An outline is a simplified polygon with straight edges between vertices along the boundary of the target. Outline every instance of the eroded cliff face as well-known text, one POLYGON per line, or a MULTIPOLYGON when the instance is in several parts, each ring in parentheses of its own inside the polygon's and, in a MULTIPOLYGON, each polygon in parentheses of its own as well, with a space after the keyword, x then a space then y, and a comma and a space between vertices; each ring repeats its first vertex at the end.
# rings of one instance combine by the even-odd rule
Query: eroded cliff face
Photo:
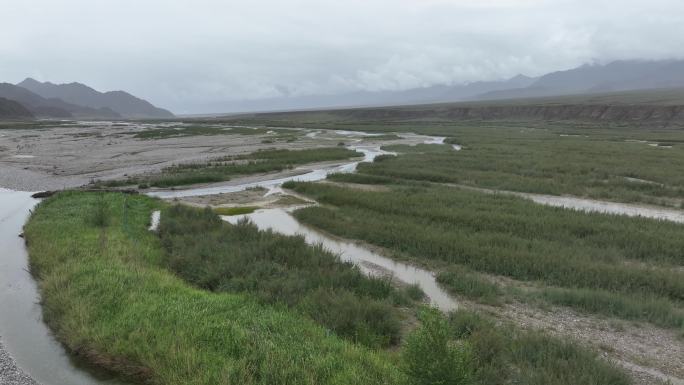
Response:
POLYGON ((651 105, 611 105, 589 104, 531 105, 500 105, 484 106, 444 105, 390 108, 373 108, 329 111, 341 117, 367 120, 422 119, 471 120, 520 120, 524 119, 543 120, 580 120, 610 123, 633 123, 647 125, 669 126, 674 125, 684 125, 684 105, 667 106, 651 105))

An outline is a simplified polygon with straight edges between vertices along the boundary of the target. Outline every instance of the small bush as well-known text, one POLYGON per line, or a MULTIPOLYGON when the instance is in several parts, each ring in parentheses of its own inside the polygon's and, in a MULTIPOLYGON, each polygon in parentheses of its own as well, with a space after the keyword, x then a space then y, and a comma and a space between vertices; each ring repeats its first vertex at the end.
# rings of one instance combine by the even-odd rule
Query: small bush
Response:
POLYGON ((412 385, 459 385, 470 384, 473 370, 470 347, 467 343, 455 344, 450 340, 451 335, 448 324, 443 316, 436 309, 424 310, 421 316, 422 325, 407 337, 403 353, 403 369, 412 385))

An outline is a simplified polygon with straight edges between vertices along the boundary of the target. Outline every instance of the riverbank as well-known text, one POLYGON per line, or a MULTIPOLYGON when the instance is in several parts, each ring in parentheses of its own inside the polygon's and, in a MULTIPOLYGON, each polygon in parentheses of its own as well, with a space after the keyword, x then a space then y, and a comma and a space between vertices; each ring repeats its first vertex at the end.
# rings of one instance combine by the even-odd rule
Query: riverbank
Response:
POLYGON ((7 385, 41 385, 28 375, 20 369, 17 366, 15 361, 5 349, 0 339, 0 384, 7 385))
POLYGON ((291 183, 286 186, 311 199, 318 201, 319 205, 294 211, 294 216, 303 223, 344 238, 363 241, 395 259, 409 261, 436 272, 438 282, 451 292, 465 308, 481 310, 526 328, 546 330, 559 337, 580 340, 585 346, 601 350, 606 357, 624 363, 641 385, 666 380, 679 384, 684 376, 684 368, 679 358, 684 352, 683 336, 684 314, 680 300, 684 292, 681 267, 682 247, 671 244, 680 240, 681 224, 642 218, 581 212, 544 206, 519 197, 433 185, 381 184, 382 189, 351 189, 349 185, 326 183, 291 183))
MULTIPOLYGON (((612 364, 599 359, 596 352, 577 346, 573 341, 556 339, 541 332, 520 331, 508 322, 491 323, 480 316, 461 311, 448 315, 434 314, 440 321, 425 324, 423 313, 405 326, 410 335, 398 346, 393 340, 376 345, 377 338, 356 340, 372 330, 385 331, 390 313, 365 299, 361 307, 355 305, 354 295, 393 299, 389 284, 380 285, 360 276, 351 265, 327 266, 333 259, 309 263, 304 251, 333 255, 316 246, 305 246, 305 239, 260 232, 245 223, 235 226, 224 223, 209 211, 186 207, 169 208, 164 202, 144 196, 115 193, 62 192, 40 204, 25 229, 33 270, 40 280, 45 318, 63 344, 89 361, 134 379, 156 384, 278 383, 371 384, 419 384, 423 378, 406 379, 408 366, 423 368, 428 361, 454 367, 481 385, 500 374, 513 382, 532 383, 587 385, 629 384, 628 378, 612 364), (428 355, 415 355, 416 344, 432 343, 424 333, 440 333, 442 341, 422 348, 446 349, 446 356, 431 350, 428 355), (157 232, 148 231, 152 211, 163 210, 157 232), (321 293, 331 287, 348 288, 353 294, 338 293, 328 298, 321 293), (510 346, 491 355, 487 353, 491 342, 497 347, 510 346), (273 303, 268 299, 272 294, 285 301, 273 303), (344 334, 356 325, 361 333, 344 334), (321 281, 321 276, 332 278, 332 282, 321 281), (308 274, 310 269, 326 271, 308 274), (368 344, 385 348, 365 348, 368 344), (502 326, 511 332, 498 332, 502 326), (220 260, 206 260, 207 255, 220 260)), ((393 302, 410 313, 412 308, 402 301, 393 302)), ((405 286, 419 300, 418 292, 405 286)))
POLYGON ((399 384, 401 375, 387 355, 345 341, 305 317, 278 306, 265 306, 250 296, 232 293, 213 293, 190 286, 160 265, 164 254, 156 234, 148 231, 151 212, 159 207, 160 202, 150 197, 108 193, 63 192, 40 204, 26 227, 32 270, 40 280, 45 318, 60 341, 69 349, 90 361, 126 376, 156 384, 278 383, 283 381, 346 384, 357 381, 369 384, 399 384))

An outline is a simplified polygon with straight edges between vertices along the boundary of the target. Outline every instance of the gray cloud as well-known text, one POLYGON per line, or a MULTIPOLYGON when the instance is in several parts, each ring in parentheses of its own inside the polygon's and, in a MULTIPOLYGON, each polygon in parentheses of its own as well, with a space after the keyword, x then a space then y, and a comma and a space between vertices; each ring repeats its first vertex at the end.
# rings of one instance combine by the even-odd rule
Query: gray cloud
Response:
POLYGON ((124 89, 179 112, 197 111, 203 104, 218 101, 338 93, 360 90, 395 90, 436 84, 498 79, 521 74, 536 75, 585 63, 637 58, 658 59, 683 56, 684 38, 684 3, 678 0, 498 0, 482 1, 434 0, 262 0, 240 1, 199 0, 186 1, 156 0, 40 0, 22 1, 0 0, 3 17, 0 29, 0 74, 3 81, 17 82, 28 76, 56 82, 81 81, 102 90, 124 89))

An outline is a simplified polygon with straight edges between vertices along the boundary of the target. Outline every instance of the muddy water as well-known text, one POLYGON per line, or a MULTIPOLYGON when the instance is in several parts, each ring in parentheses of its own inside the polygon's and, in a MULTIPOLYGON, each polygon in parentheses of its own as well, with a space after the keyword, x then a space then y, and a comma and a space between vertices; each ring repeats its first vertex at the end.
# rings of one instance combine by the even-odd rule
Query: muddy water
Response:
POLYGON ((123 384, 80 367, 54 338, 43 321, 36 282, 28 272, 28 257, 23 238, 19 238, 22 228, 37 200, 30 197, 31 193, 0 189, 0 254, 0 336, 5 348, 22 370, 37 381, 45 385, 72 385, 123 384))
POLYGON ((447 186, 490 194, 496 194, 511 195, 523 198, 528 199, 538 204, 575 210, 586 212, 593 212, 605 214, 623 215, 633 217, 641 217, 668 221, 680 223, 684 223, 684 210, 673 209, 661 207, 632 204, 604 201, 574 197, 549 195, 490 189, 469 186, 456 184, 443 184, 447 186))
POLYGON ((334 238, 301 224, 284 209, 262 209, 250 214, 237 216, 223 217, 223 219, 231 223, 235 223, 243 218, 247 218, 263 230, 270 229, 276 232, 287 235, 302 235, 308 244, 314 245, 321 244, 327 249, 334 253, 338 254, 343 261, 349 261, 359 266, 362 271, 370 275, 382 275, 391 274, 394 278, 408 284, 418 284, 422 289, 433 305, 443 311, 449 311, 457 308, 457 302, 440 288, 431 272, 384 257, 354 243, 334 238))
POLYGON ((618 203, 571 197, 567 197, 524 193, 506 192, 509 194, 523 197, 531 200, 539 204, 572 209, 581 211, 623 215, 633 217, 642 217, 670 221, 680 223, 684 223, 684 211, 681 210, 653 207, 618 203))

